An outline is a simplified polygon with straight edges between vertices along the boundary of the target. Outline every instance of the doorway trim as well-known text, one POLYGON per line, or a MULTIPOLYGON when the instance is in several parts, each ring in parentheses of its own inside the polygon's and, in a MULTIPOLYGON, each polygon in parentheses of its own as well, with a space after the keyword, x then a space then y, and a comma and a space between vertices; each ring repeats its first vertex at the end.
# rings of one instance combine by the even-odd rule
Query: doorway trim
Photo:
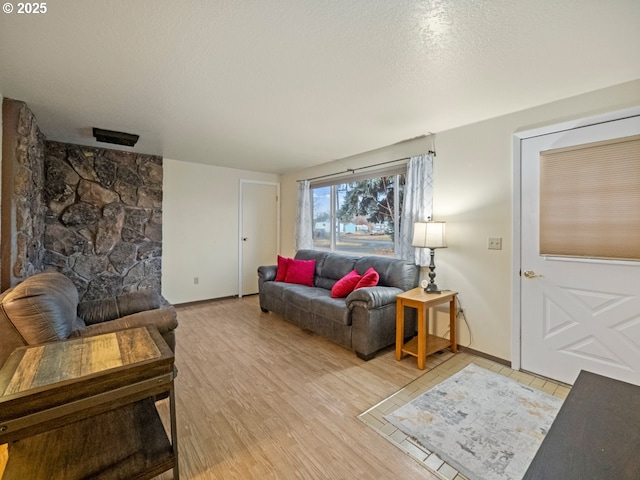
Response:
POLYGON ((592 116, 516 132, 513 136, 513 181, 512 236, 513 240, 512 269, 511 275, 512 281, 512 304, 511 315, 512 319, 511 342, 511 368, 518 371, 521 366, 521 288, 520 277, 522 249, 521 228, 522 215, 521 206, 521 158, 522 142, 527 139, 613 121, 640 115, 640 106, 592 116))
POLYGON ((239 207, 238 212, 238 229, 237 233, 238 243, 238 297, 242 299, 242 293, 243 277, 242 279, 243 270, 242 239, 243 215, 244 210, 243 199, 243 189, 245 184, 257 184, 275 186, 276 188, 276 216, 277 220, 276 229, 276 248, 278 255, 280 252, 280 224, 281 220, 280 213, 280 183, 265 181, 240 179, 239 184, 239 199, 238 203, 239 207))

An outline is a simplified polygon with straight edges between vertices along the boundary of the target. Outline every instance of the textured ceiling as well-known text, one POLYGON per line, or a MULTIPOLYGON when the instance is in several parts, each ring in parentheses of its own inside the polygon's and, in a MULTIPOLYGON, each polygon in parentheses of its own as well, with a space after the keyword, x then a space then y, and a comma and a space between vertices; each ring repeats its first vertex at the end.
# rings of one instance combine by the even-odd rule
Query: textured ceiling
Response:
POLYGON ((120 0, 66 0, 47 3, 46 14, 0 14, 0 94, 28 102, 48 139, 95 145, 89 129, 94 126, 139 134, 141 138, 134 150, 174 159, 275 173, 290 171, 374 149, 429 132, 436 132, 627 81, 640 78, 640 0, 413 0, 218 0, 214 1, 120 0))

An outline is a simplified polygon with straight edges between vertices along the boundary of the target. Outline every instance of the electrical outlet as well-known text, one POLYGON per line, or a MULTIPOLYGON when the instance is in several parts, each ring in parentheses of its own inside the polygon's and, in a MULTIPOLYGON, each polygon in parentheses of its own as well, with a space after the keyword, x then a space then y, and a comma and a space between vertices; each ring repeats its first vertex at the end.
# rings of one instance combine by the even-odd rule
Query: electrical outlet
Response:
POLYGON ((489 237, 488 240, 488 249, 497 250, 501 250, 502 248, 502 238, 500 237, 489 237))
POLYGON ((194 285, 198 285, 199 283, 199 277, 194 277, 193 280, 194 285))

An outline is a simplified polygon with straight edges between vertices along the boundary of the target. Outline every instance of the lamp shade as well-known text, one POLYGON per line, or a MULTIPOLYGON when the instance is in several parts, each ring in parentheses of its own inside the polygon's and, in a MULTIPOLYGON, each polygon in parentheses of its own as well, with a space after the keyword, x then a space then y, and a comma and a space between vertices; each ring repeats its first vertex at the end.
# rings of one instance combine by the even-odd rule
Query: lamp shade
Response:
POLYGON ((445 226, 445 222, 429 221, 431 222, 415 222, 414 226, 412 246, 415 247, 435 249, 436 248, 446 248, 445 226))

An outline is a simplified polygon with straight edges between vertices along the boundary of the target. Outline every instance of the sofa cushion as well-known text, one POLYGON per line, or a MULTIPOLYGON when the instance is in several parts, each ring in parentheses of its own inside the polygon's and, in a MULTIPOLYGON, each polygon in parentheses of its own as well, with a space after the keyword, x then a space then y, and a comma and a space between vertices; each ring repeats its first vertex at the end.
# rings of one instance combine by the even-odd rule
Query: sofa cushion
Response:
POLYGON ((295 284, 288 284, 286 288, 283 289, 282 298, 284 302, 307 312, 311 312, 315 307, 313 303, 317 298, 325 297, 330 298, 330 291, 325 289, 295 284))
POLYGON ((327 296, 317 296, 312 302, 313 313, 315 318, 321 317, 328 322, 336 322, 343 325, 351 325, 351 310, 346 307, 346 303, 344 298, 334 298, 327 296))
POLYGON ((314 281, 315 268, 316 260, 304 260, 292 259, 288 264, 285 280, 286 283, 301 284, 301 285, 314 286, 314 281))
POLYGON ((377 271, 371 266, 362 276, 356 285, 355 284, 354 290, 366 287, 372 287, 378 285, 379 279, 379 275, 377 271))
POLYGON ((285 281, 289 263, 293 259, 277 255, 277 269, 276 274, 275 281, 281 282, 285 281))
POLYGON ((353 270, 343 277, 334 284, 331 290, 331 296, 334 298, 344 298, 355 289, 357 284, 363 277, 359 274, 358 274, 357 270, 353 270))
POLYGON ((263 294, 269 296, 282 300, 284 297, 284 292, 292 285, 286 284, 283 282, 268 281, 263 283, 260 287, 263 294))

